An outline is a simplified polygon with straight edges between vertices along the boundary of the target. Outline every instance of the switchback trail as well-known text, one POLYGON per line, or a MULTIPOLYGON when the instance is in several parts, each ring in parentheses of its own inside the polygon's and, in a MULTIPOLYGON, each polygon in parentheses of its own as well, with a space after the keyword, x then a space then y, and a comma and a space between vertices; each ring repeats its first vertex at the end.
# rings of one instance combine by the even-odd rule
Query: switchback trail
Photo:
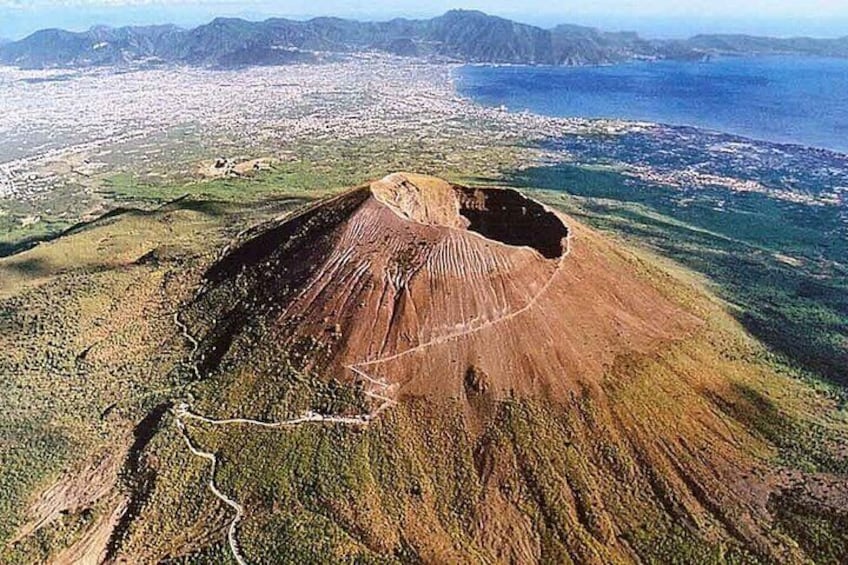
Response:
MULTIPOLYGON (((290 428, 308 424, 336 424, 366 427, 385 410, 395 405, 397 401, 392 397, 397 385, 388 383, 385 378, 369 375, 363 368, 394 360, 413 353, 476 333, 519 316, 534 307, 540 298, 550 287, 554 279, 558 275, 571 251, 573 236, 570 229, 566 238, 565 249, 550 277, 534 296, 522 307, 475 327, 437 337, 427 342, 381 358, 359 362, 345 366, 360 381, 367 384, 364 395, 380 403, 371 411, 364 414, 347 416, 322 414, 311 411, 307 411, 296 417, 278 422, 271 422, 239 417, 218 419, 204 416, 193 411, 188 402, 175 403, 174 413, 178 428, 192 454, 210 462, 209 490, 220 500, 235 511, 235 515, 228 528, 228 543, 232 554, 238 565, 248 565, 237 539, 237 528, 245 513, 243 508, 238 502, 222 492, 215 482, 216 471, 219 465, 217 456, 213 453, 204 451, 195 444, 188 433, 186 419, 214 426, 243 425, 272 429, 290 428)), ((188 357, 190 367, 198 379, 202 377, 194 358, 199 348, 199 341, 190 333, 186 324, 181 321, 177 310, 174 314, 174 322, 181 334, 191 345, 191 351, 188 357)))

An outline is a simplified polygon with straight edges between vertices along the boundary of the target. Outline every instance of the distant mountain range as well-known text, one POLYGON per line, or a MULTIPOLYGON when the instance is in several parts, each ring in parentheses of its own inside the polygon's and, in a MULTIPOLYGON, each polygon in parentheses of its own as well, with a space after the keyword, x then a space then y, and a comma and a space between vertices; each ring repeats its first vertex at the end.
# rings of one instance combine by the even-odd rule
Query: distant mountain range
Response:
POLYGON ((571 65, 606 64, 637 59, 703 59, 713 54, 788 53, 848 57, 848 39, 779 39, 743 36, 703 35, 682 41, 646 40, 631 32, 612 33, 575 25, 561 25, 549 30, 474 11, 455 10, 428 20, 395 19, 383 22, 364 22, 326 17, 303 21, 274 18, 259 22, 230 18, 219 18, 188 31, 172 25, 115 28, 95 27, 82 33, 55 29, 41 30, 21 40, 0 45, 0 63, 25 68, 77 67, 134 64, 183 64, 223 68, 316 61, 329 55, 370 51, 473 63, 571 65))

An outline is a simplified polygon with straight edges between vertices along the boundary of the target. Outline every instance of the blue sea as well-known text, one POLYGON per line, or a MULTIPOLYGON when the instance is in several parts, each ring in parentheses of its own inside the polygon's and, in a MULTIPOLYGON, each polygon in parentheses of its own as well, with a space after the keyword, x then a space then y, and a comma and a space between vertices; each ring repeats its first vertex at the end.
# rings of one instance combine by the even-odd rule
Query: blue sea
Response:
POLYGON ((461 94, 486 105, 503 106, 516 111, 527 110, 548 116, 627 119, 700 127, 757 139, 825 148, 848 153, 848 60, 810 57, 766 56, 760 57, 718 58, 708 62, 637 62, 601 67, 511 67, 465 66, 457 74, 457 85, 461 94))

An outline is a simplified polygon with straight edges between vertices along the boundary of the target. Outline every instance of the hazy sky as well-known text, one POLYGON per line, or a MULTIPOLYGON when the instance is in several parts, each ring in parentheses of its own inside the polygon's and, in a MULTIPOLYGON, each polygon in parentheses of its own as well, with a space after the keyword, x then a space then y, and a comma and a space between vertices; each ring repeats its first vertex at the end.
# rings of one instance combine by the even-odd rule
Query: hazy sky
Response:
POLYGON ((173 22, 185 26, 197 25, 219 14, 257 19, 273 16, 304 18, 319 15, 335 15, 358 18, 429 17, 457 7, 480 9, 487 12, 547 27, 560 23, 579 23, 609 29, 632 29, 653 37, 686 36, 701 32, 743 32, 778 35, 848 36, 848 0, 584 0, 580 2, 564 0, 420 0, 416 1, 364 0, 313 0, 309 2, 289 0, 243 0, 239 2, 223 0, 0 0, 0 37, 17 38, 42 27, 62 27, 70 29, 84 29, 98 23, 113 25, 173 22))

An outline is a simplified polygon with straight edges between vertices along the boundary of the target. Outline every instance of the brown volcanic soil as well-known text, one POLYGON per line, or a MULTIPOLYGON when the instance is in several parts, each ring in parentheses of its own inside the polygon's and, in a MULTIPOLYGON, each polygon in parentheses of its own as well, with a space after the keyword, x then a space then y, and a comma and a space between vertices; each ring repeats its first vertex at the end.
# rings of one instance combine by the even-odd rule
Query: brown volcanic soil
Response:
POLYGON ((355 376, 345 367, 355 365, 398 386, 400 395, 443 399, 463 395, 469 371, 486 376, 474 387, 482 387, 496 398, 523 394, 563 401, 568 394, 596 384, 617 355, 627 352, 646 353, 697 328, 699 320, 682 310, 634 272, 610 246, 588 230, 512 190, 460 188, 437 179, 397 173, 365 187, 357 188, 287 221, 240 246, 209 271, 202 304, 206 313, 214 312, 215 327, 205 341, 207 370, 228 357, 250 354, 240 347, 286 347, 313 336, 333 336, 332 353, 320 362, 321 370, 346 381, 355 376), (233 303, 233 280, 241 299, 233 303), (255 331, 260 324, 263 329, 258 345, 255 331))

